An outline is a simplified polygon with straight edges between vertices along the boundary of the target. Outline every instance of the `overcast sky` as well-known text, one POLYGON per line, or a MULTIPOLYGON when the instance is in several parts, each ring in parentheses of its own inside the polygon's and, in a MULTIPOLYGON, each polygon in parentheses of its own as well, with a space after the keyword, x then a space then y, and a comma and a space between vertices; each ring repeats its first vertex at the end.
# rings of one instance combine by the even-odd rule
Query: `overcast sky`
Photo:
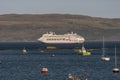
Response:
POLYGON ((63 14, 71 14, 86 15, 96 17, 113 18, 120 18, 120 0, 0 0, 0 14, 13 14, 11 13, 18 14, 47 14, 51 13, 50 14, 54 13, 63 14))

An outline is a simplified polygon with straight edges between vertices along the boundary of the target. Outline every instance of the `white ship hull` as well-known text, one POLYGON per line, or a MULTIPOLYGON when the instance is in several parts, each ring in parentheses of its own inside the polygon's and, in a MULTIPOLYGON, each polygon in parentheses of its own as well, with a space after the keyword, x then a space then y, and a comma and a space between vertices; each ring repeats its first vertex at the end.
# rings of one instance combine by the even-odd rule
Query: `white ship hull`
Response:
POLYGON ((56 35, 55 33, 51 32, 52 33, 42 34, 44 35, 37 40, 44 43, 57 44, 66 44, 79 43, 83 43, 84 42, 84 38, 83 37, 78 35, 75 33, 76 34, 72 33, 60 35, 56 35))
POLYGON ((79 43, 83 43, 85 41, 78 42, 74 42, 70 41, 66 42, 62 41, 58 41, 54 42, 56 41, 50 41, 52 42, 48 41, 50 42, 46 41, 42 42, 44 41, 39 41, 43 43, 44 43, 57 44, 72 44, 79 43))

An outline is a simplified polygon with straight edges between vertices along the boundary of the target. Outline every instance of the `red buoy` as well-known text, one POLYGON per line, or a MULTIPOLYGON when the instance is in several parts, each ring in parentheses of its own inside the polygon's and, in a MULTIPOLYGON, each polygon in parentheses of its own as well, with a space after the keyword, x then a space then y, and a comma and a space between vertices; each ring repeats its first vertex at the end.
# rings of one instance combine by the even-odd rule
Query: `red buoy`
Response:
POLYGON ((47 73, 48 71, 48 69, 46 68, 42 68, 41 73, 47 73))

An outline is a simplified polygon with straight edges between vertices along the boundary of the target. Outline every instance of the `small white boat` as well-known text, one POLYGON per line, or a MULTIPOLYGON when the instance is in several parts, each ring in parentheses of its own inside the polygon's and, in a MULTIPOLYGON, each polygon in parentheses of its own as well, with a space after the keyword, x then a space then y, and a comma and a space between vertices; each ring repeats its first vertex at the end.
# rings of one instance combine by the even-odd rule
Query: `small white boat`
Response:
POLYGON ((113 72, 116 73, 120 72, 119 71, 119 69, 117 65, 117 61, 116 50, 116 46, 115 48, 115 67, 113 68, 113 72))
POLYGON ((27 54, 27 50, 25 48, 22 50, 22 54, 27 54))
POLYGON ((55 54, 52 54, 51 57, 55 57, 55 54))
POLYGON ((73 76, 70 74, 68 74, 68 79, 66 80, 82 80, 80 78, 73 76))
POLYGON ((119 68, 115 67, 114 69, 113 67, 113 71, 114 73, 118 73, 119 72, 119 68))
POLYGON ((110 57, 106 56, 103 56, 100 58, 104 61, 110 61, 110 57))
POLYGON ((101 60, 106 61, 110 61, 110 57, 105 55, 105 51, 104 44, 104 36, 103 39, 103 45, 102 52, 103 50, 101 60))

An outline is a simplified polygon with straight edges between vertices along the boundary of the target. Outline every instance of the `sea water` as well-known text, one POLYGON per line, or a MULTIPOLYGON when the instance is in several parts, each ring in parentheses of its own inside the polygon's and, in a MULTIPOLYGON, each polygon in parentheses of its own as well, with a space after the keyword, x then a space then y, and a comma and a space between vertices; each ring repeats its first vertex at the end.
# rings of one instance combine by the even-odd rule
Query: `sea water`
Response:
MULTIPOLYGON (((0 53, 0 62, 1 60, 0 67, 0 80, 66 80, 69 73, 75 76, 83 79, 85 77, 89 79, 87 80, 119 80, 120 78, 120 73, 113 73, 112 70, 114 67, 114 48, 112 49, 107 49, 105 52, 109 55, 111 59, 109 59, 111 60, 106 62, 101 60, 101 57, 102 51, 98 49, 96 50, 91 50, 92 54, 93 55, 88 56, 84 56, 76 54, 73 50, 49 50, 42 52, 39 50, 27 50, 28 52, 27 54, 23 54, 22 55, 21 50, 1 50, 0 53), (48 68, 48 73, 44 74, 41 73, 41 69, 44 67, 48 68), (54 58, 50 55, 55 54, 54 58)), ((117 56, 118 66, 120 69, 120 58, 119 49, 117 49, 117 56)))

